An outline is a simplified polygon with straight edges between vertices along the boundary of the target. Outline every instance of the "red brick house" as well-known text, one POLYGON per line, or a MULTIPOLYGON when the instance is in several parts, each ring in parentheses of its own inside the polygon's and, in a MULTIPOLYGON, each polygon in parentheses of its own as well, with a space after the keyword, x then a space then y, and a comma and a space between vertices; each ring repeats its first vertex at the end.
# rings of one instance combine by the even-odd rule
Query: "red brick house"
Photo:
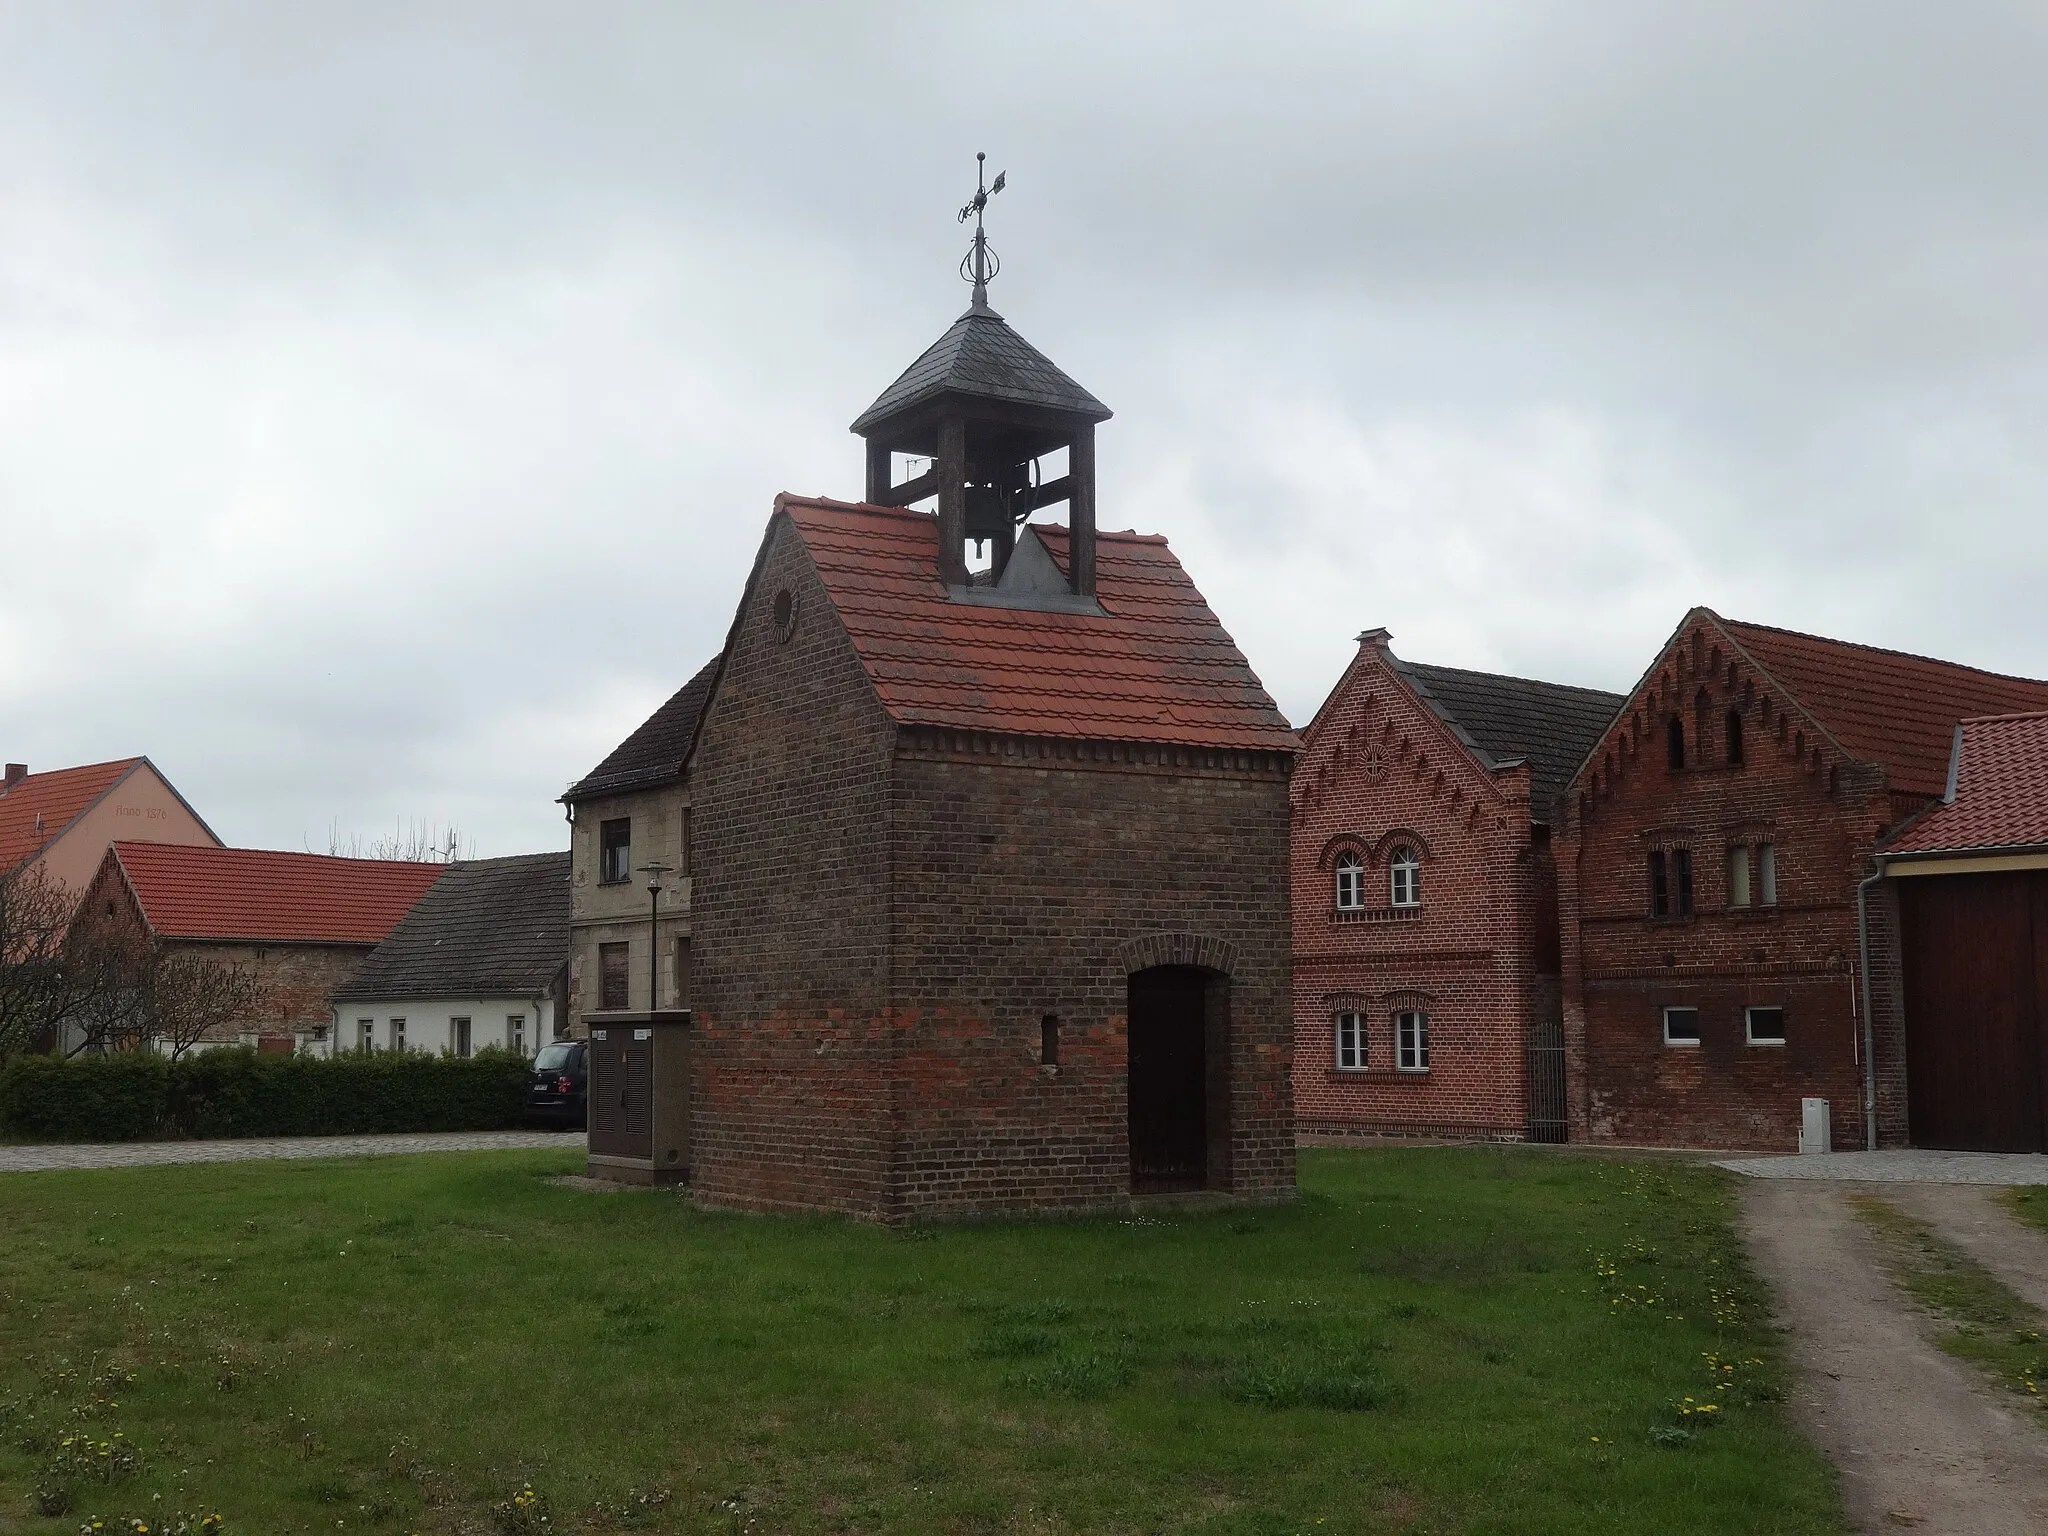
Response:
POLYGON ((855 425, 869 445, 866 503, 779 497, 742 599, 689 757, 691 906, 690 1186, 705 1202, 761 1209, 833 1209, 881 1220, 1103 1207, 1152 1190, 1208 1189, 1250 1201, 1292 1198, 1295 1132, 1289 1097, 1287 782, 1298 740, 1161 537, 1095 533, 1092 428, 1109 412, 1008 327, 977 292, 975 305, 855 425), (1027 521, 1032 510, 1067 501, 1069 527, 1027 521), (901 455, 928 456, 932 470, 897 483, 901 455), (968 570, 969 542, 993 548, 987 570, 968 570), (1038 474, 1039 457, 1065 453, 1065 475, 1038 474))
POLYGON ((124 929, 136 944, 196 954, 250 970, 262 988, 265 1004, 261 1017, 231 1023, 203 1044, 259 1044, 265 1048, 331 1050, 332 995, 449 867, 445 864, 343 858, 306 853, 118 842, 109 847, 81 905, 80 919, 124 929))
POLYGON ((1623 701, 1601 691, 1408 662, 1393 654, 1387 630, 1361 634, 1358 653, 1308 727, 1292 787, 1294 1098, 1298 1126, 1322 1132, 1563 1140, 1564 1114, 1556 878, 1549 842, 1557 799, 1577 765, 1623 701))
POLYGON ((1900 918, 1907 1124, 1914 1145, 2006 1152, 2048 1152, 2048 711, 1965 720, 1956 729, 1945 797, 1886 840, 1878 855, 1900 918))
POLYGON ((1688 614, 1575 776, 1558 845, 1567 1053, 1574 1140, 1794 1150, 1804 1096, 1829 1100, 1835 1147, 1904 1143, 1909 1133, 1895 894, 1877 875, 1876 853, 1887 832, 1944 796, 1955 725, 1967 716, 2048 708, 2048 682, 2001 676, 1954 664, 1729 620, 1701 607, 1688 614), (1868 929, 1867 987, 1860 958, 1868 929))

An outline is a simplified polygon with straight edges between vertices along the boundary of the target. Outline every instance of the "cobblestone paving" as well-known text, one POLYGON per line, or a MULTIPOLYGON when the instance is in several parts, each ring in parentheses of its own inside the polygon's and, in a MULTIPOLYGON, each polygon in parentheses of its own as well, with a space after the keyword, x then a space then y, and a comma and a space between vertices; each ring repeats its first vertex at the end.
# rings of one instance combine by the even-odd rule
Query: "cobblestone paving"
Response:
POLYGON ((224 1162, 376 1156, 419 1153, 540 1148, 581 1151, 586 1145, 583 1133, 544 1130, 282 1138, 214 1141, 16 1146, 0 1146, 0 1173, 224 1162))
POLYGON ((1913 1149, 1891 1149, 1818 1155, 1790 1155, 1717 1160, 1715 1165, 1755 1178, 1857 1182, 1988 1185, 2048 1185, 2048 1155, 1980 1153, 1913 1149))

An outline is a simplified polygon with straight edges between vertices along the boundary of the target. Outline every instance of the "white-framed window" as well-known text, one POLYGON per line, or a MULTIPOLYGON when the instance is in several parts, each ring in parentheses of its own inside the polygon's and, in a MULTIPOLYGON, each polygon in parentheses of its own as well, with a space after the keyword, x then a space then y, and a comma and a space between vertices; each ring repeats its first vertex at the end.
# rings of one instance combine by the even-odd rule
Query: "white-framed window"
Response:
POLYGON ((1753 1046, 1783 1046, 1786 1042, 1784 1011, 1783 1006, 1750 1006, 1745 1009, 1746 1042, 1753 1046))
POLYGON ((1699 1009, 1689 1006, 1667 1006, 1662 1009, 1664 1043, 1668 1046, 1698 1047, 1701 1043, 1699 1009))
POLYGON ((1394 849, 1389 863, 1390 895, 1394 907, 1413 907, 1421 905, 1421 863, 1414 849, 1405 844, 1394 849))
POLYGON ((466 1058, 473 1054, 472 1021, 467 1017, 451 1017, 451 1045, 455 1055, 466 1058))
POLYGON ((1367 1066, 1367 1040, 1366 1017, 1362 1012, 1340 1011, 1335 1015, 1336 1067, 1340 1070, 1364 1070, 1367 1066))
POLYGON ((1338 855, 1335 867, 1335 897, 1337 909, 1341 911, 1363 910, 1365 903, 1364 865, 1357 854, 1348 852, 1338 855))
POLYGON ((1420 1010, 1404 1010, 1394 1015, 1395 1055, 1396 1070, 1404 1072, 1427 1072, 1429 1068, 1428 1015, 1420 1010))
POLYGON ((521 1014, 507 1015, 506 1024, 506 1043, 509 1049, 520 1054, 525 1054, 525 1016, 521 1014))
POLYGON ((1766 906, 1776 906, 1778 899, 1778 872, 1774 843, 1762 843, 1757 846, 1759 904, 1766 906))
POLYGON ((364 1018, 357 1021, 357 1049, 366 1054, 375 1051, 375 1027, 373 1019, 364 1018))
POLYGON ((389 1022, 388 1029, 389 1049, 395 1052, 402 1052, 407 1049, 406 1038, 406 1020, 402 1018, 391 1018, 389 1022))

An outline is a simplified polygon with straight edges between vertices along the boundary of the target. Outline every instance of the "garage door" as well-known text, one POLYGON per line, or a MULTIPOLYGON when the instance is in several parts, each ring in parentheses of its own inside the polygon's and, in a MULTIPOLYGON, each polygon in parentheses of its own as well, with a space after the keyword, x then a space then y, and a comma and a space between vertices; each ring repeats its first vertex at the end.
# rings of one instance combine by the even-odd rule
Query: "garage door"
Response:
POLYGON ((2020 872, 1980 875, 1918 877, 1899 880, 1906 1006, 1909 1130, 1914 1145, 1933 1148, 2027 1152, 2044 1151, 2044 1027, 2048 1022, 2048 873, 2020 872))

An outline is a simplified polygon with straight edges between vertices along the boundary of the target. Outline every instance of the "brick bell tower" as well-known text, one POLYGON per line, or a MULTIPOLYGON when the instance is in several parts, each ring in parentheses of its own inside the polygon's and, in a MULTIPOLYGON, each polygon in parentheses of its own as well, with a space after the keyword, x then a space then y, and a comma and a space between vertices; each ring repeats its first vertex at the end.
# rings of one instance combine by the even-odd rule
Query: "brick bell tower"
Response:
POLYGON ((1004 174, 985 185, 985 155, 978 155, 978 191, 958 216, 977 224, 971 248, 961 265, 961 276, 973 284, 970 308, 853 422, 850 430, 866 440, 866 503, 904 508, 936 497, 940 574, 948 587, 965 593, 974 584, 965 562, 967 541, 994 545, 988 585, 1001 585, 1021 526, 1036 509, 1069 503, 1070 553, 1066 584, 1073 597, 1092 603, 1096 586, 1094 427, 1113 413, 1017 333, 987 302, 987 285, 1000 269, 981 222, 987 201, 1006 186, 1004 174), (893 454, 928 457, 933 468, 899 484, 893 480, 893 454), (1040 460, 1064 448, 1068 472, 1048 481, 1041 477, 1040 460))

